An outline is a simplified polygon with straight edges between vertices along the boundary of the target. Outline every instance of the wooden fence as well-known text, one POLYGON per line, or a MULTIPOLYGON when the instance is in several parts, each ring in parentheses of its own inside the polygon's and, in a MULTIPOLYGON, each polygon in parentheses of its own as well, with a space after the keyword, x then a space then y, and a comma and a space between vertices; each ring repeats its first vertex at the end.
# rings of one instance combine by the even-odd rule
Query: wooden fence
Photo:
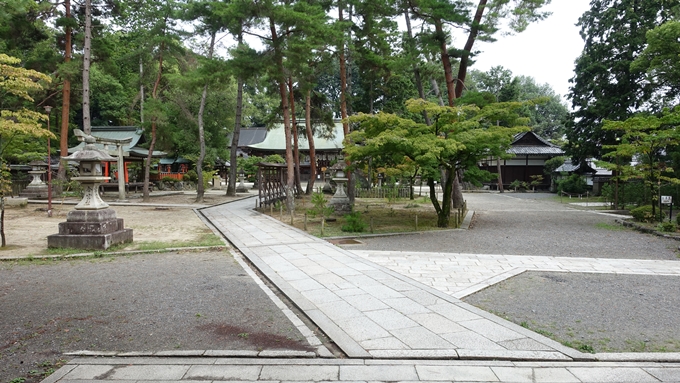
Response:
POLYGON ((11 194, 13 196, 17 196, 29 185, 31 181, 29 180, 13 180, 11 184, 11 189, 12 187, 11 194))
POLYGON ((355 196, 358 198, 410 198, 410 187, 401 187, 397 188, 389 187, 376 187, 372 188, 355 188, 355 196))

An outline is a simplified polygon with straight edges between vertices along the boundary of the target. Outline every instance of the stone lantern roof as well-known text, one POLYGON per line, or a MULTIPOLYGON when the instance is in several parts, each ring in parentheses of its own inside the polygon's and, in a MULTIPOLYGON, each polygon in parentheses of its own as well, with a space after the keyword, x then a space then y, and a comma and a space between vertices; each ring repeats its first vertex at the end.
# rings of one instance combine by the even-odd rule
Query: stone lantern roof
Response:
POLYGON ((113 162, 117 160, 116 158, 111 156, 103 150, 98 149, 95 145, 96 141, 96 138, 90 135, 85 135, 82 131, 75 129, 74 131, 75 135, 85 142, 85 146, 80 150, 77 151, 66 157, 62 158, 69 161, 76 161, 80 162, 85 161, 96 162, 94 161, 105 162, 113 162))

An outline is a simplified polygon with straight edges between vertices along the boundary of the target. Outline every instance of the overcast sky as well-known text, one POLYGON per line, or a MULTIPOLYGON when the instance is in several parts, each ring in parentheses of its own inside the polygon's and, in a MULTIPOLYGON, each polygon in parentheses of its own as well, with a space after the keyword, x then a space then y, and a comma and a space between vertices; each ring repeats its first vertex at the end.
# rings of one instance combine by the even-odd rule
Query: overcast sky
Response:
POLYGON ((497 41, 492 43, 475 43, 475 49, 482 51, 472 68, 485 71, 494 66, 500 65, 512 71, 514 75, 525 75, 534 77, 539 84, 549 83, 556 92, 564 97, 568 93, 569 84, 568 80, 573 77, 574 61, 581 52, 583 47, 583 41, 579 34, 579 28, 575 26, 578 19, 589 7, 589 0, 553 0, 544 10, 552 12, 551 16, 542 21, 532 24, 521 34, 505 37, 499 37, 497 41))

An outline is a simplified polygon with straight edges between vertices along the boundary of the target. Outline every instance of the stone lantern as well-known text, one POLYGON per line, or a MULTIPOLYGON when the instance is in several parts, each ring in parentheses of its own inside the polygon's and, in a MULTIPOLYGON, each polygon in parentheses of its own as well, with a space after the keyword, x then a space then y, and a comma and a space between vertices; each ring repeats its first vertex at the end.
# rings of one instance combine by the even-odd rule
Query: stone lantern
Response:
POLYGON ((117 218, 115 211, 99 196, 99 185, 110 178, 102 175, 102 161, 115 161, 116 159, 107 153, 96 148, 94 136, 86 135, 79 131, 75 134, 80 136, 86 143, 83 149, 63 158, 64 160, 78 162, 79 176, 71 178, 80 182, 83 188, 83 198, 67 216, 67 221, 59 223, 59 233, 48 236, 48 247, 64 247, 86 249, 106 249, 113 245, 133 241, 133 229, 125 229, 122 218, 117 218))
POLYGON ((22 197, 33 199, 38 199, 47 198, 48 190, 48 186, 41 178, 42 175, 46 173, 46 171, 48 164, 42 161, 36 160, 29 163, 31 167, 31 171, 27 171, 33 178, 29 184, 20 194, 21 198, 22 197))
POLYGON ((352 207, 349 199, 344 190, 344 185, 348 180, 345 175, 344 170, 344 163, 339 162, 330 169, 335 171, 335 175, 333 178, 337 186, 335 193, 329 201, 328 205, 333 207, 335 212, 339 214, 346 214, 351 213, 352 207))
POLYGON ((249 191, 248 190, 244 182, 245 176, 244 170, 240 168, 239 173, 239 184, 236 188, 235 191, 238 193, 246 193, 249 191))

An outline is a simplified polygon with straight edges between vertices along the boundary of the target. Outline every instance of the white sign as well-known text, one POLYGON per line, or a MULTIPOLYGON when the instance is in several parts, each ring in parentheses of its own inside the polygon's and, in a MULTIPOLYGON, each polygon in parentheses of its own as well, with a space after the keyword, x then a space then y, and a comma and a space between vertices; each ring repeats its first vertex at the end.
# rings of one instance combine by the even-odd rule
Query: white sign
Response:
POLYGON ((668 205, 672 204, 672 196, 663 196, 662 194, 661 199, 661 203, 664 204, 668 204, 668 205))

